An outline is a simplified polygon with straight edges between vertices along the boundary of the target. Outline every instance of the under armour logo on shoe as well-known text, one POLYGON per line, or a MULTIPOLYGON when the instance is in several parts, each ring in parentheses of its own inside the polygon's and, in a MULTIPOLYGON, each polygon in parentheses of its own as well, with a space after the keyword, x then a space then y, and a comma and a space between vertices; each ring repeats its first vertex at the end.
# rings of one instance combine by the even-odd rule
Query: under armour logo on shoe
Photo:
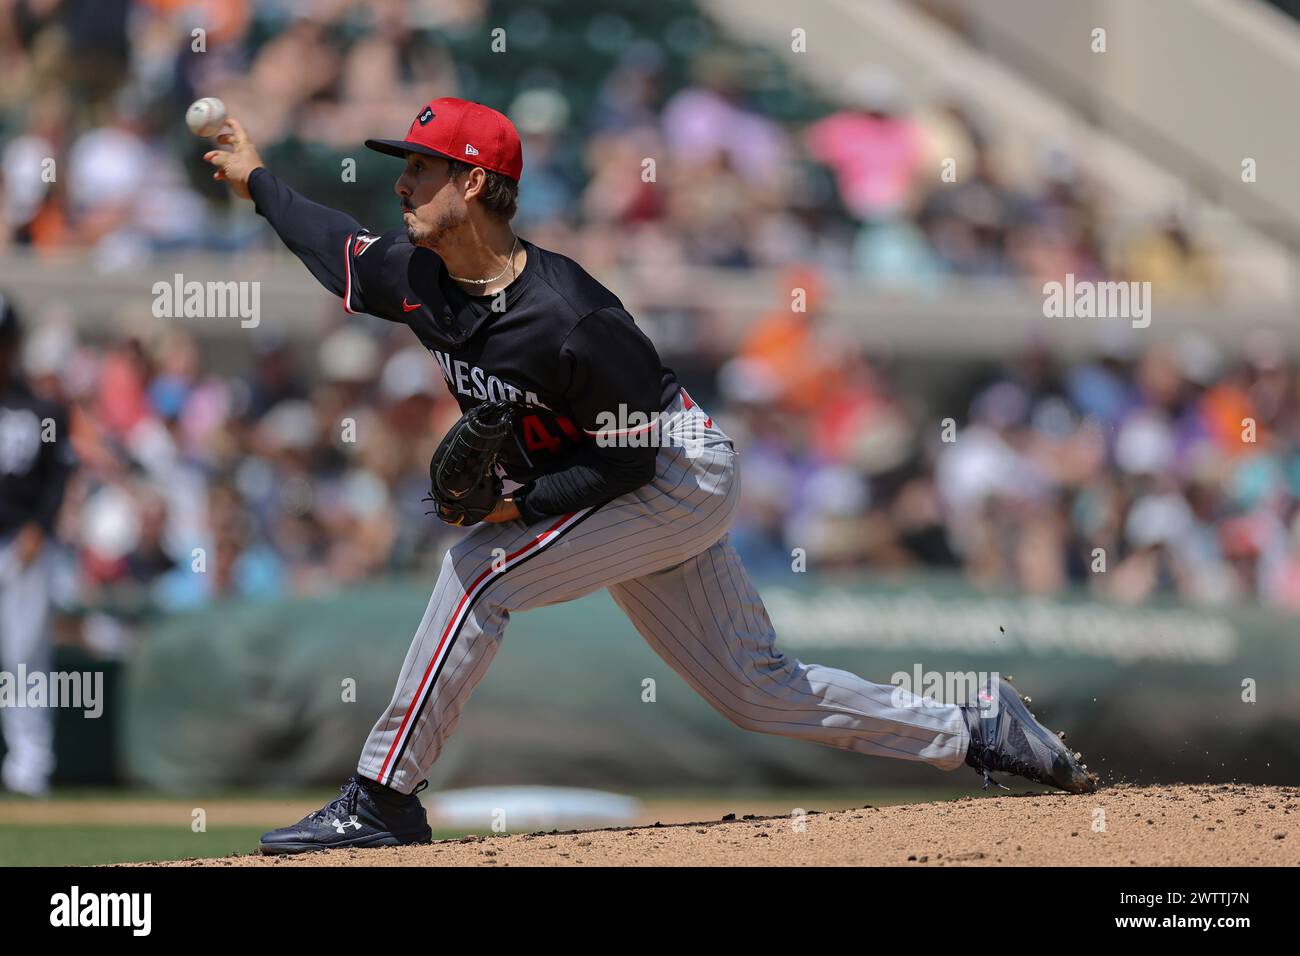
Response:
POLYGON ((479 155, 479 150, 478 150, 470 144, 466 144, 465 149, 465 155, 479 155))
POLYGON ((363 829, 361 824, 360 824, 356 815, 350 815, 346 823, 336 818, 332 823, 338 833, 342 835, 349 826, 357 830, 363 829))

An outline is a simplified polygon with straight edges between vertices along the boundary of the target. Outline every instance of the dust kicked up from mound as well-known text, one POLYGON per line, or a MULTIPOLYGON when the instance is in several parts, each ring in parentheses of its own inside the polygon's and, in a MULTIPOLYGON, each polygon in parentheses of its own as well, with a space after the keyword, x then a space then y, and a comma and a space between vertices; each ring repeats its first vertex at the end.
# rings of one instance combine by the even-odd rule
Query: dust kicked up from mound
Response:
POLYGON ((993 797, 967 797, 945 802, 818 812, 810 809, 805 816, 764 817, 621 829, 465 838, 416 847, 335 851, 291 857, 244 856, 159 864, 179 866, 378 866, 773 865, 1106 865, 1183 865, 1294 866, 1300 863, 1300 788, 1239 785, 1184 785, 1152 787, 1119 786, 1080 796, 1051 793, 993 797))

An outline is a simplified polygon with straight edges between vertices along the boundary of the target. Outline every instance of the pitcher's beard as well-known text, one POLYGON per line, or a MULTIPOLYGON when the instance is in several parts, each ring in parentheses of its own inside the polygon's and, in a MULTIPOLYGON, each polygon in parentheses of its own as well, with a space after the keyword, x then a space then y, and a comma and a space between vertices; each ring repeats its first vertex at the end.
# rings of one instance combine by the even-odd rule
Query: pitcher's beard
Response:
POLYGON ((407 229, 408 239, 413 246, 423 247, 436 251, 436 247, 461 221, 452 213, 443 213, 431 224, 426 224, 417 220, 413 219, 407 223, 407 229))

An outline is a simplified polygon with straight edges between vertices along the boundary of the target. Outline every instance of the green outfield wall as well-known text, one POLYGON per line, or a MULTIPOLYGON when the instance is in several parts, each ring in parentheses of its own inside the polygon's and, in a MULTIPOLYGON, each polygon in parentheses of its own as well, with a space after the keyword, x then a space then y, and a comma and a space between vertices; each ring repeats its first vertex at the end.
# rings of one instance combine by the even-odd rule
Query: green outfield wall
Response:
MULTIPOLYGON (((1012 675, 1041 717, 1084 751, 1093 769, 1119 780, 1300 782, 1300 652, 1295 619, 1251 609, 1224 611, 1173 606, 1113 607, 1078 598, 1055 600, 975 592, 955 578, 910 578, 900 583, 793 575, 789 581, 759 585, 787 655, 846 669, 885 684, 895 672, 995 671, 1012 675)), ((365 734, 386 703, 432 582, 403 580, 313 600, 237 603, 157 622, 121 674, 115 693, 115 748, 121 777, 170 790, 333 781, 351 769, 365 734)), ((502 648, 431 777, 433 784, 538 783, 634 787, 833 785, 936 782, 937 770, 741 731, 713 711, 650 651, 604 592, 577 602, 518 614, 512 620, 502 648)))

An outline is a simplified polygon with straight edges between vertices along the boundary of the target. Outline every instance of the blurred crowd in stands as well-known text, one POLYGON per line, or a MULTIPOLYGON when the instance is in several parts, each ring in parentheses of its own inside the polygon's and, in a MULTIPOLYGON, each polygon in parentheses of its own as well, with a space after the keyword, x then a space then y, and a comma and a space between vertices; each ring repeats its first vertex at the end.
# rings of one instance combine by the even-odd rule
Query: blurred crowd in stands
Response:
POLYGON ((807 258, 835 272, 861 275, 887 285, 929 289, 946 276, 1056 278, 1140 277, 1168 290, 1202 294, 1216 283, 1212 261, 1193 245, 1176 220, 1133 224, 1107 208, 1062 144, 1032 156, 1004 156, 958 100, 917 101, 891 73, 868 67, 847 77, 833 102, 814 92, 773 55, 729 45, 690 0, 613 0, 594 11, 590 0, 539 0, 523 5, 475 0, 421 4, 384 0, 0 0, 0 206, 5 221, 0 240, 37 248, 91 247, 103 269, 144 262, 152 251, 264 247, 273 243, 245 206, 233 209, 198 158, 204 149, 180 121, 188 101, 217 94, 244 124, 270 164, 316 200, 348 210, 376 232, 393 226, 393 163, 359 147, 364 137, 404 131, 421 104, 435 95, 463 95, 506 110, 521 130, 526 158, 518 227, 537 243, 568 253, 597 269, 615 262, 757 267, 807 258))
MULTIPOLYGON (((814 297, 806 314, 779 307, 748 331, 740 349, 711 370, 691 370, 691 391, 741 446, 744 493, 733 539, 759 580, 786 577, 803 554, 811 571, 867 570, 882 577, 919 569, 947 569, 981 588, 1049 595, 1080 587, 1108 600, 1137 603, 1159 595, 1216 605, 1253 601, 1300 612, 1300 421, 1297 370, 1266 335, 1248 340, 1245 361, 1232 361, 1197 337, 1137 351, 1117 342, 1095 359, 1064 364, 1033 347, 990 366, 896 363, 868 354, 821 322, 814 297)), ((180 330, 99 347, 78 341, 68 325, 47 321, 30 336, 23 360, 36 390, 73 405, 72 438, 81 466, 61 518, 60 537, 75 547, 78 573, 65 602, 112 609, 117 622, 151 609, 196 608, 229 596, 313 595, 389 572, 434 573, 443 549, 463 533, 426 516, 427 463, 438 438, 459 414, 433 362, 399 325, 382 338, 352 324, 339 324, 311 350, 268 335, 255 339, 243 375, 212 375, 193 339, 180 330)), ((96 639, 111 645, 116 636, 106 619, 96 639)))
POLYGON ((988 366, 883 363, 825 335, 806 317, 775 314, 754 331, 741 353, 720 369, 722 420, 743 445, 745 494, 736 540, 753 569, 775 574, 790 569, 792 549, 803 548, 810 568, 870 568, 877 574, 927 567, 955 568, 975 587, 1048 595, 1079 587, 1107 600, 1137 603, 1160 595, 1207 606, 1256 601, 1287 611, 1300 611, 1300 391, 1295 367, 1281 342, 1267 333, 1251 334, 1242 359, 1230 360, 1207 340, 1196 336, 1153 346, 1116 338, 1094 359, 1064 363, 1037 347, 988 366), (943 381, 928 392, 916 384, 943 381))
MULTIPOLYGON (((479 0, 419 4, 380 0, 0 0, 0 248, 87 249, 100 269, 141 268, 158 252, 275 249, 271 231, 212 182, 180 117, 190 99, 215 93, 242 119, 271 166, 314 199, 348 210, 377 231, 393 227, 392 162, 358 149, 365 136, 400 133, 430 96, 463 95, 506 108, 525 138, 518 230, 536 243, 573 255, 593 272, 624 263, 751 269, 817 263, 790 280, 809 291, 807 312, 793 312, 784 293, 731 356, 656 337, 666 358, 744 449, 744 506, 734 537, 755 572, 789 573, 792 549, 805 549, 810 568, 953 568, 980 586, 1049 594, 1077 584, 1119 601, 1165 594, 1216 604, 1249 598, 1300 610, 1300 422, 1296 422, 1295 370, 1262 340, 1241 363, 1196 340, 1064 366, 1034 349, 992 368, 909 368, 869 355, 819 322, 826 282, 862 276, 884 290, 924 294, 949 276, 1038 281, 1115 277, 1152 281, 1163 296, 1212 294, 1220 277, 1175 219, 1135 224, 1118 217, 1062 147, 1007 157, 958 101, 914 102, 887 72, 863 70, 830 103, 749 50, 728 47, 690 0, 645 4, 541 0, 520 6, 479 0), (507 53, 492 53, 490 29, 506 29, 507 53)), ((183 327, 102 343, 81 339, 54 309, 34 326, 25 357, 33 386, 71 404, 80 469, 62 516, 62 540, 76 544, 63 602, 98 608, 87 635, 105 651, 129 643, 130 619, 153 608, 199 607, 228 596, 310 595, 392 571, 432 570, 455 534, 423 514, 429 454, 457 413, 432 361, 403 330, 335 325, 308 351, 267 327, 248 339, 244 373, 219 375, 183 327)), ((708 339, 707 317, 683 320, 697 340, 708 339)))

